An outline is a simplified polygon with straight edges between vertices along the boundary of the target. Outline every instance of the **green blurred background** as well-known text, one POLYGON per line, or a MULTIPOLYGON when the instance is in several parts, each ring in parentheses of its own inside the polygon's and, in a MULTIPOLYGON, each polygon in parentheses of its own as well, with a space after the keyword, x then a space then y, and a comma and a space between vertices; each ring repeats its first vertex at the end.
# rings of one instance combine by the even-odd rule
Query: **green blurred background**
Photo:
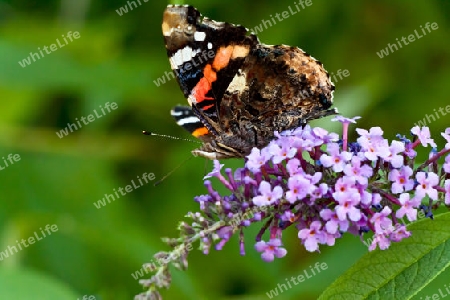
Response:
MULTIPOLYGON (((206 192, 201 179, 212 165, 199 157, 189 160, 158 186, 148 183, 98 210, 93 203, 146 173, 154 173, 157 180, 186 160, 197 145, 187 142, 143 136, 140 131, 145 129, 160 133, 189 138, 188 134, 176 125, 168 113, 172 106, 186 103, 174 79, 158 86, 153 82, 170 70, 161 32, 161 20, 166 1, 141 2, 138 7, 121 16, 115 11, 128 3, 124 0, 34 1, 13 0, 0 2, 0 157, 19 153, 21 160, 0 171, 0 252, 33 235, 47 224, 57 224, 58 231, 0 262, 0 299, 76 299, 91 295, 99 299, 131 299, 143 289, 131 275, 158 251, 169 249, 159 239, 164 236, 177 236, 176 226, 186 212, 198 210, 192 197, 206 192), (82 117, 86 117, 107 102, 116 102, 119 108, 63 138, 58 138, 57 132, 82 117), (44 46, 51 44, 69 31, 78 31, 81 37, 23 68, 17 63, 44 46)), ((382 126, 387 137, 392 138, 398 133, 406 134, 417 121, 450 103, 448 93, 450 77, 450 0, 392 1, 313 1, 311 6, 263 31, 259 36, 263 43, 296 45, 321 60, 330 74, 346 69, 351 75, 336 82, 335 105, 344 116, 362 115, 359 127, 382 126), (381 59, 376 53, 402 37, 412 34, 427 22, 437 22, 438 29, 381 59)), ((240 257, 237 239, 232 239, 222 251, 205 256, 198 251, 190 253, 188 272, 175 271, 171 289, 163 293, 165 299, 268 299, 265 293, 318 262, 328 264, 327 270, 282 294, 275 299, 314 299, 338 276, 368 250, 355 236, 340 239, 334 247, 322 247, 322 253, 307 253, 299 243, 294 229, 285 233, 287 256, 270 264, 264 263, 253 249, 252 238, 259 228, 249 228, 247 238, 247 256, 240 257)), ((216 1, 196 0, 191 3, 205 15, 215 20, 241 24, 252 29, 274 15, 294 6, 294 1, 216 1)), ((438 145, 443 145, 439 132, 449 126, 449 116, 443 116, 429 125, 438 145)), ((434 293, 447 282, 449 273, 445 272, 415 299, 434 293)), ((341 129, 328 119, 312 122, 331 130, 341 129)), ((224 161, 227 167, 243 166, 240 160, 224 161)))

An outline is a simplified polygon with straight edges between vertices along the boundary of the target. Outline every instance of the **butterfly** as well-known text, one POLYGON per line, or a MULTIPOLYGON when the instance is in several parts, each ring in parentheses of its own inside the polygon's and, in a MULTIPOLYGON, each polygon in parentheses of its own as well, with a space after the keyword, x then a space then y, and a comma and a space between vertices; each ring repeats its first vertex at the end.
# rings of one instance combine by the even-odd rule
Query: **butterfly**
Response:
POLYGON ((196 8, 186 5, 169 5, 163 13, 162 30, 171 67, 189 106, 177 106, 170 111, 177 123, 203 142, 201 147, 192 151, 194 156, 202 156, 210 159, 241 158, 249 154, 253 147, 264 148, 274 137, 274 133, 303 126, 311 120, 335 114, 337 109, 331 108, 334 88, 329 75, 320 62, 299 48, 285 45, 267 45, 260 42, 256 35, 251 33, 245 27, 224 22, 218 22, 202 16, 196 8))

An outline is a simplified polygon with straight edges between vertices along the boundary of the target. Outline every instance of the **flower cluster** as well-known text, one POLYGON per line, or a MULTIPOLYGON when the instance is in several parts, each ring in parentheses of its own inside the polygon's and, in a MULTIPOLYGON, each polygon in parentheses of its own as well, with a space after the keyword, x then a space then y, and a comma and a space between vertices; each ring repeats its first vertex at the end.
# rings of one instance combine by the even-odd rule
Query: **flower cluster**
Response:
MULTIPOLYGON (((410 235, 401 219, 406 217, 408 221, 415 221, 420 210, 428 217, 432 217, 432 208, 438 204, 439 199, 444 199, 445 205, 450 205, 450 127, 442 135, 448 143, 439 153, 427 127, 414 127, 411 131, 413 142, 399 135, 398 140, 387 141, 380 127, 374 127, 369 130, 355 129, 359 136, 355 142, 348 143, 347 132, 350 123, 356 123, 356 118, 350 119, 339 116, 332 120, 341 122, 344 128, 342 138, 321 128, 304 127, 276 134, 276 139, 263 149, 254 148, 247 157, 245 167, 234 172, 227 168, 223 176, 221 170, 223 166, 216 160, 214 170, 204 178, 215 177, 230 191, 230 195, 220 195, 212 186, 211 180, 204 181, 209 194, 196 197, 203 213, 217 217, 226 224, 223 228, 228 234, 222 235, 218 232, 220 249, 233 232, 241 231, 241 252, 243 255, 243 228, 266 219, 261 232, 256 238, 256 250, 262 253, 263 260, 268 261, 286 254, 281 241, 283 229, 294 226, 297 230, 300 241, 308 251, 318 251, 320 244, 334 245, 336 239, 348 232, 362 237, 364 233, 373 232, 374 236, 368 250, 388 248, 391 242, 397 242, 410 235), (416 151, 419 146, 432 146, 429 160, 415 168, 416 151), (233 226, 233 218, 249 211, 253 213, 233 226), (268 242, 261 240, 265 230, 271 233, 268 242), (441 157, 445 157, 445 164, 439 170, 437 162, 441 157)), ((210 236, 202 239, 207 250, 213 241, 210 236)))
MULTIPOLYGON (((233 171, 227 167, 222 174, 223 165, 214 160, 214 169, 206 176, 204 183, 208 193, 194 198, 200 204, 200 213, 190 213, 191 223, 182 222, 180 226, 182 234, 180 238, 172 241, 171 245, 176 249, 195 240, 199 240, 204 253, 208 253, 212 245, 219 251, 235 233, 239 233, 241 255, 245 255, 244 238, 244 229, 254 223, 262 223, 261 229, 256 238, 255 250, 260 252, 263 260, 269 262, 287 255, 282 243, 282 232, 291 226, 297 230, 299 240, 308 251, 318 251, 321 244, 331 245, 346 232, 362 237, 368 233, 373 233, 372 242, 368 244, 370 252, 378 247, 386 250, 392 242, 397 242, 411 235, 402 219, 406 217, 408 221, 415 221, 419 212, 428 217, 433 218, 432 210, 442 202, 450 206, 450 127, 441 134, 446 141, 444 148, 438 151, 427 127, 415 127, 411 129, 412 140, 397 135, 398 140, 387 141, 380 127, 374 127, 369 130, 355 129, 359 136, 355 142, 348 142, 348 128, 358 117, 350 119, 339 116, 333 119, 343 124, 342 137, 335 133, 330 133, 321 128, 304 127, 275 134, 275 139, 263 149, 254 148, 246 158, 245 166, 233 171), (421 147, 431 146, 429 158, 419 166, 416 161, 417 150, 421 147), (218 193, 210 180, 214 176, 228 191, 224 194, 218 193), (446 160, 440 168, 438 162, 441 158, 446 160), (268 232, 268 240, 264 242, 263 235, 268 232)), ((140 282, 149 287, 153 281, 140 282)))

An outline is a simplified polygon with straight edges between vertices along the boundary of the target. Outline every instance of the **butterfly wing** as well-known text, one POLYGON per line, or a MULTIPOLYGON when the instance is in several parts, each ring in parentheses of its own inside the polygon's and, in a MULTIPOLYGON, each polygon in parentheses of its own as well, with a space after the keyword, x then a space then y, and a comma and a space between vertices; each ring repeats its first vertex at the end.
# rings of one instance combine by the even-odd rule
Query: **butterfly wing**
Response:
POLYGON ((223 96, 250 50, 259 42, 255 35, 248 35, 248 30, 244 27, 222 22, 217 22, 204 17, 192 6, 180 6, 170 5, 164 13, 162 28, 168 56, 177 80, 193 112, 210 131, 214 135, 218 136, 221 129, 218 110, 223 96))
POLYGON ((274 132, 292 129, 305 124, 310 120, 337 113, 331 108, 333 87, 328 74, 323 68, 322 64, 298 48, 283 45, 275 46, 261 44, 256 36, 248 33, 247 29, 242 26, 223 22, 217 22, 204 17, 192 6, 169 5, 164 12, 162 28, 169 60, 179 85, 191 108, 175 108, 172 114, 178 123, 204 142, 203 146, 192 153, 214 159, 232 157, 243 157, 249 153, 253 147, 264 147, 274 138, 274 132))

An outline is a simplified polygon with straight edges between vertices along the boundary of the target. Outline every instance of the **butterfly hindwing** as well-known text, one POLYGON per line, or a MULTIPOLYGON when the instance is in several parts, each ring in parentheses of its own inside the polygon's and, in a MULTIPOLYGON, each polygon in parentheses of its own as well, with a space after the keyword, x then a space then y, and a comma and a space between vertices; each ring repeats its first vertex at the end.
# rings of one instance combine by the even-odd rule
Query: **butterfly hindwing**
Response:
POLYGON ((202 139, 210 139, 210 134, 207 128, 203 124, 200 119, 196 116, 190 107, 186 106, 176 106, 171 110, 171 114, 175 119, 177 124, 182 127, 190 133, 195 137, 202 139))

